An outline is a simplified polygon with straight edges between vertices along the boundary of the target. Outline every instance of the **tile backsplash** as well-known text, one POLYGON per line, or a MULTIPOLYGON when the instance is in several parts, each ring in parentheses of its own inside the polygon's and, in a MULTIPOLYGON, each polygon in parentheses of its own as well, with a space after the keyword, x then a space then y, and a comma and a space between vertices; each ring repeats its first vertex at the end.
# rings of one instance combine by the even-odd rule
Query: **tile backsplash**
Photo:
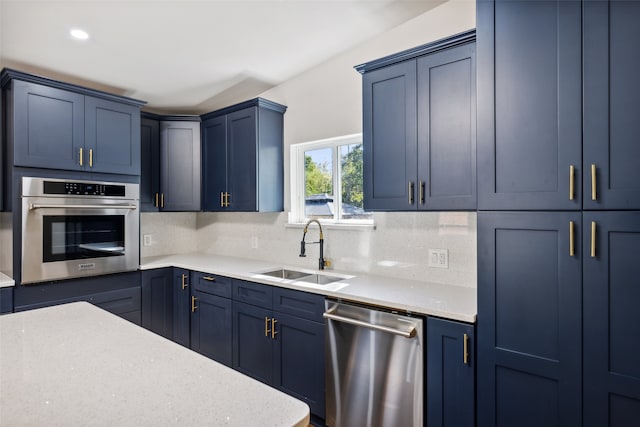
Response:
MULTIPOLYGON (((325 237, 325 257, 331 260, 333 269, 337 270, 472 287, 477 287, 476 247, 477 227, 477 216, 475 212, 374 213, 375 229, 340 229, 327 227, 324 231, 325 237), (448 268, 429 267, 429 249, 448 249, 448 268)), ((195 252, 201 252, 263 260, 283 265, 317 269, 318 255, 318 245, 307 245, 307 258, 298 257, 303 230, 299 227, 287 226, 287 213, 142 213, 141 218, 141 256, 148 256, 195 252), (151 235, 151 246, 144 246, 142 239, 145 234, 151 235)), ((318 241, 317 227, 311 226, 307 236, 307 242, 318 241)))

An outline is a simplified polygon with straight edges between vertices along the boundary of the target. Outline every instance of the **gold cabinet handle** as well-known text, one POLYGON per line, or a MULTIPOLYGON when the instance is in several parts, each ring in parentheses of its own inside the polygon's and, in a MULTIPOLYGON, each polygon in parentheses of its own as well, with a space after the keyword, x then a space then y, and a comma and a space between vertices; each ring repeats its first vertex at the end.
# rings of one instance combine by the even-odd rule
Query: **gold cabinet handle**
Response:
POLYGON ((419 203, 423 205, 425 202, 425 182, 423 181, 419 181, 419 203))
POLYGON ((593 258, 597 257, 596 256, 596 222, 592 220, 591 225, 591 247, 590 256, 593 258))
POLYGON ((574 221, 570 221, 569 226, 569 254, 571 257, 575 256, 574 229, 574 221))
POLYGON ((159 194, 157 193, 155 193, 155 207, 159 207, 159 194))
POLYGON ((414 201, 414 183, 411 181, 409 181, 408 184, 408 201, 409 205, 413 205, 414 201))
POLYGON ((198 306, 195 305, 195 303, 197 299, 195 296, 191 296, 191 311, 192 313, 195 312, 198 307, 198 306))
POLYGON ((226 192, 225 195, 225 207, 229 207, 230 205, 229 199, 230 197, 230 193, 226 192))
POLYGON ((271 321, 271 338, 274 339, 275 339, 275 335, 278 333, 275 329, 275 325, 277 322, 278 321, 274 318, 272 318, 271 321))
POLYGON ((89 167, 92 167, 93 165, 93 150, 91 149, 89 149, 89 167))
POLYGON ((470 364, 469 363, 469 335, 465 333, 463 337, 463 363, 466 365, 470 364))
POLYGON ((224 192, 220 192, 220 205, 221 207, 225 207, 224 200, 224 194, 225 194, 224 192))
POLYGON ((83 148, 80 148, 79 151, 79 165, 82 166, 83 166, 83 148))
POLYGON ((591 198, 594 202, 595 201, 597 200, 596 181, 596 165, 592 163, 591 168, 591 185, 592 189, 591 194, 591 198))
POLYGON ((161 206, 159 207, 164 208, 164 193, 161 193, 161 206))
POLYGON ((265 337, 268 337, 269 335, 270 330, 269 329, 270 318, 269 317, 265 317, 265 337))
POLYGON ((188 287, 188 283, 186 283, 186 279, 187 275, 186 274, 182 274, 182 282, 181 287, 182 285, 182 290, 183 290, 188 287))
POLYGON ((575 186, 575 169, 574 165, 570 165, 569 180, 569 200, 572 201, 574 200, 575 186))
POLYGON ((201 278, 207 281, 215 282, 217 280, 213 277, 208 276, 204 276, 201 278))

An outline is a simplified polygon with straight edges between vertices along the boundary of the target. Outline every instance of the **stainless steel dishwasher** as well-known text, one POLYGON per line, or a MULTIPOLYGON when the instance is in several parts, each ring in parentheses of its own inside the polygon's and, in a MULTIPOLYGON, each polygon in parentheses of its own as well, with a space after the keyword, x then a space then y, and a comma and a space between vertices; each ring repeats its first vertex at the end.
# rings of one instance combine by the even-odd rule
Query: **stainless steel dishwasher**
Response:
POLYGON ((324 316, 326 328, 326 424, 331 427, 422 427, 424 398, 423 387, 423 358, 424 352, 423 319, 341 302, 326 300, 324 316))

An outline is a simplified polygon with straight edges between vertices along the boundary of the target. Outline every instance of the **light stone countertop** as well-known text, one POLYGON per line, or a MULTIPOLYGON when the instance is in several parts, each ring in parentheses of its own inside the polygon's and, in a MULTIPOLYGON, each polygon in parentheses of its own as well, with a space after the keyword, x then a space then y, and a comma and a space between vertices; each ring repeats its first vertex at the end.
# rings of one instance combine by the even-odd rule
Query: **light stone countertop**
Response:
POLYGON ((310 410, 306 404, 266 385, 94 306, 84 301, 0 316, 0 426, 36 425, 59 426, 164 426, 168 425, 257 426, 308 426, 310 410))
MULTIPOLYGON (((346 279, 326 285, 316 285, 288 279, 279 279, 263 275, 259 273, 287 266, 270 262, 199 253, 150 257, 141 259, 141 269, 146 270, 165 267, 175 267, 234 278, 320 294, 330 297, 376 305, 416 313, 435 316, 472 323, 476 321, 477 305, 477 290, 473 288, 435 283, 326 270, 321 273, 329 275, 348 275, 346 279)), ((288 267, 297 270, 307 270, 297 267, 288 267)))
POLYGON ((6 287, 10 287, 15 285, 15 283, 13 279, 2 273, 0 273, 0 288, 6 287))

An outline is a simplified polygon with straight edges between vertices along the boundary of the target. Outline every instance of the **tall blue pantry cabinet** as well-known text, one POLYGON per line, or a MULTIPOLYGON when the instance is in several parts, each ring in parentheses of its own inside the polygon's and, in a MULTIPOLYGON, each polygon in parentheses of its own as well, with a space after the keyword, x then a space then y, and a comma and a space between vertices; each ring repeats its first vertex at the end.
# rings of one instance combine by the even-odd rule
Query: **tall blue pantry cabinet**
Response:
POLYGON ((637 366, 640 328, 633 315, 640 300, 637 248, 640 243, 640 145, 637 140, 640 129, 639 82, 636 76, 640 61, 636 46, 640 36, 640 1, 486 1, 477 2, 478 96, 478 391, 478 426, 552 426, 556 425, 613 426, 633 425, 640 417, 640 370, 637 366))

